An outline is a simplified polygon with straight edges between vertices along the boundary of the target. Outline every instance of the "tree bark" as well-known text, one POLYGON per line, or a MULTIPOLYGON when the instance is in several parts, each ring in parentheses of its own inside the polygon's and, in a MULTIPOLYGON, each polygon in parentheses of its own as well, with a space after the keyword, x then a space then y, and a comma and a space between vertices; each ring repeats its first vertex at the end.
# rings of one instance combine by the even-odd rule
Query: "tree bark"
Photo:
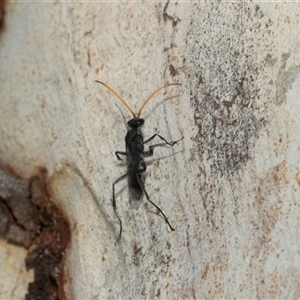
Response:
MULTIPOLYGON (((72 299, 209 298, 299 298, 300 265, 299 258, 300 134, 300 110, 298 98, 300 90, 299 5, 291 3, 187 3, 181 2, 141 3, 29 3, 7 2, 5 24, 0 34, 0 86, 1 92, 0 163, 8 165, 24 178, 32 176, 40 166, 47 169, 49 190, 53 201, 61 206, 70 223, 72 237, 66 267, 69 276, 66 288, 72 299), (119 224, 112 206, 112 183, 126 172, 126 164, 118 161, 114 151, 125 151, 126 126, 116 103, 128 121, 132 116, 116 97, 94 80, 101 80, 115 89, 136 112, 151 91, 166 83, 179 82, 182 86, 172 86, 156 95, 144 109, 141 117, 146 120, 143 129, 145 140, 157 132, 169 141, 185 138, 175 147, 157 147, 147 166, 145 186, 151 200, 161 208, 174 228, 172 232, 157 211, 144 197, 137 206, 131 201, 126 179, 116 185, 117 210, 123 224, 123 233, 120 242, 115 244, 119 231, 119 224)), ((28 275, 22 268, 24 249, 19 250, 1 241, 2 273, 14 273, 17 277, 3 275, 0 298, 21 298, 26 292, 28 275), (15 272, 10 270, 12 256, 15 260, 15 272)))

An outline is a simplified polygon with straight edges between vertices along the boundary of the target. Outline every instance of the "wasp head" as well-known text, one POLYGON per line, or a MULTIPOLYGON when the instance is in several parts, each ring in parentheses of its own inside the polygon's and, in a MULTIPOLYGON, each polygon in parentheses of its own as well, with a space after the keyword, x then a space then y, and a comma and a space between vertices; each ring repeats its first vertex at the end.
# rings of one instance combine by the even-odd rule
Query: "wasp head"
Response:
POLYGON ((137 117, 136 117, 132 118, 132 119, 127 122, 129 123, 127 123, 130 128, 137 128, 143 125, 144 123, 144 119, 137 117))

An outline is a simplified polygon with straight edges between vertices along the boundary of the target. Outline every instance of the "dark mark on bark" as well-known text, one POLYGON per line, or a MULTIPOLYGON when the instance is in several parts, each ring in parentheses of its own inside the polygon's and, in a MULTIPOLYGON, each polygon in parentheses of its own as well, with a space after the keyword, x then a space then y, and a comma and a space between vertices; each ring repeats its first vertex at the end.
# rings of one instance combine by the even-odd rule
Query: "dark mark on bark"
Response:
POLYGON ((173 77, 179 74, 178 73, 178 72, 172 64, 170 64, 169 67, 169 71, 171 76, 173 77))
POLYGON ((1 0, 0 3, 0 33, 1 31, 4 27, 5 23, 4 24, 5 16, 5 12, 6 14, 5 8, 6 2, 5 0, 1 0))
POLYGON ((182 20, 178 17, 174 17, 169 15, 167 12, 168 7, 170 2, 168 0, 164 7, 163 12, 163 18, 164 22, 167 22, 168 20, 172 22, 172 26, 173 28, 177 26, 178 22, 182 20))

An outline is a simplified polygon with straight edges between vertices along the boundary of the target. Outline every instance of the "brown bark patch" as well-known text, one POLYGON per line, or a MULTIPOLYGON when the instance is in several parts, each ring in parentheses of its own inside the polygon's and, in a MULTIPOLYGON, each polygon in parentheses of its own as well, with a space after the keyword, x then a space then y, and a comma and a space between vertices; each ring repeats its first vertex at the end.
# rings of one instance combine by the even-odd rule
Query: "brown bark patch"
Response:
POLYGON ((45 171, 41 170, 34 176, 28 179, 23 179, 16 175, 8 168, 4 166, 0 166, 0 237, 5 239, 9 242, 26 248, 28 251, 25 263, 27 270, 34 269, 34 281, 29 284, 26 296, 26 300, 49 299, 66 299, 64 288, 65 279, 64 268, 64 263, 66 250, 70 242, 70 231, 69 224, 62 212, 50 199, 46 186, 45 177, 45 171))

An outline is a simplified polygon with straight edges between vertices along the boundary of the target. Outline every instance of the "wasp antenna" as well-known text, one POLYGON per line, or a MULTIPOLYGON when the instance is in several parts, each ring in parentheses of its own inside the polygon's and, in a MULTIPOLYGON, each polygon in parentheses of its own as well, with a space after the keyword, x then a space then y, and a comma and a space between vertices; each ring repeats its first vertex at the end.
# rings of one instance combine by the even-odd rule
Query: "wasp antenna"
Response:
POLYGON ((128 125, 127 124, 126 119, 122 111, 118 105, 116 104, 115 103, 116 106, 119 110, 123 118, 124 123, 127 129, 128 129, 128 125))
POLYGON ((98 80, 95 80, 95 82, 97 82, 101 84, 111 91, 123 104, 131 113, 134 116, 132 117, 136 117, 136 115, 131 108, 123 98, 114 90, 108 85, 98 80))
POLYGON ((161 90, 169 86, 176 85, 182 85, 179 83, 169 83, 171 84, 166 84, 158 88, 153 92, 149 95, 143 103, 137 115, 139 117, 143 109, 151 99, 152 97, 153 99, 153 96, 161 90))

